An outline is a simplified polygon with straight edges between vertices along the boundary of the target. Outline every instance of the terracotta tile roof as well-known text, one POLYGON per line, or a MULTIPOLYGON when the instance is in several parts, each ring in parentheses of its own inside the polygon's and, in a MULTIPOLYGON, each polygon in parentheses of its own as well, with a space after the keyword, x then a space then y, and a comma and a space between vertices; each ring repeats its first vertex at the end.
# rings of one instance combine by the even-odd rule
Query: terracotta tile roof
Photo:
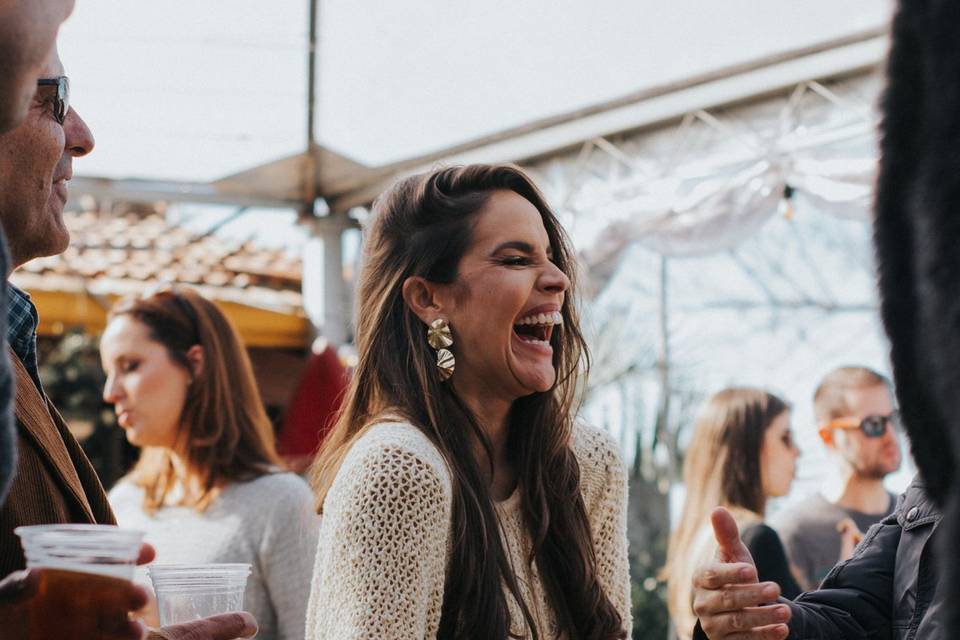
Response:
POLYGON ((161 214, 154 212, 133 212, 121 214, 88 212, 65 212, 64 218, 71 235, 71 245, 63 254, 31 261, 12 275, 12 282, 27 290, 86 292, 107 296, 136 294, 160 283, 171 282, 192 285, 210 298, 289 313, 302 314, 302 260, 281 250, 258 247, 251 241, 240 241, 211 234, 200 233, 168 223, 161 214))

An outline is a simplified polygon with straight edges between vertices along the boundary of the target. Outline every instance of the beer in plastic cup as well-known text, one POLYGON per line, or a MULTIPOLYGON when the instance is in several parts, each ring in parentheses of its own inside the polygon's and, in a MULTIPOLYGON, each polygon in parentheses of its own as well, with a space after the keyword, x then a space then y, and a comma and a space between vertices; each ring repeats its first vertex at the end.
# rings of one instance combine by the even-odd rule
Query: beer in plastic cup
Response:
POLYGON ((20 536, 28 568, 42 569, 37 592, 26 605, 25 620, 30 640, 46 640, 63 636, 65 627, 70 630, 70 637, 91 638, 102 636, 104 620, 99 618, 102 611, 122 611, 130 598, 130 583, 140 551, 143 533, 102 525, 40 525, 16 528, 14 532, 20 536))

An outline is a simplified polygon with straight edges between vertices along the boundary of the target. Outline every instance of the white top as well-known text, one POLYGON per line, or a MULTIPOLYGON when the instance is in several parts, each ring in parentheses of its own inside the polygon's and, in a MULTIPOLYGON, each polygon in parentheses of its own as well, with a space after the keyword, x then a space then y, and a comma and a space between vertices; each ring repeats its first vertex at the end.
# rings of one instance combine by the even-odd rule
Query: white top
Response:
MULTIPOLYGON (((452 490, 450 473, 438 449, 415 427, 400 422, 374 425, 351 446, 326 498, 307 619, 307 640, 420 640, 436 638, 442 608, 444 583, 451 551, 452 490)), ((627 475, 616 446, 606 434, 590 427, 576 426, 571 444, 581 469, 581 489, 593 536, 599 581, 623 619, 629 635, 631 624, 626 528, 627 475)), ((526 561, 531 539, 522 521, 519 492, 496 505, 506 549, 522 596, 534 615, 541 639, 556 637, 554 616, 536 572, 526 561)), ((508 593, 507 598, 514 633, 528 637, 522 613, 508 593)))
MULTIPOLYGON (((166 506, 149 516, 142 510, 144 490, 127 480, 121 480, 108 495, 120 526, 145 531, 145 541, 156 547, 156 563, 249 563, 252 567, 244 597, 244 608, 256 617, 260 630, 256 638, 263 640, 303 640, 305 614, 320 519, 314 508, 314 495, 304 480, 293 473, 272 473, 248 482, 231 484, 202 512, 184 506, 166 506)), ((139 568, 137 581, 150 585, 144 570, 139 568)))

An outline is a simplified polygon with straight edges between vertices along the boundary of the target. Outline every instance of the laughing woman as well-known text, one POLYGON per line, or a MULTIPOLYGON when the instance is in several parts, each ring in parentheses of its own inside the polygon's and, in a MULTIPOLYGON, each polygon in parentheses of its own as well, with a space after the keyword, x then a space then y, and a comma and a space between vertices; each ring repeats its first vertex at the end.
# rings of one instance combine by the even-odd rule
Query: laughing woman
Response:
POLYGON ((626 473, 614 443, 600 431, 574 423, 575 395, 586 356, 573 302, 573 256, 562 228, 531 181, 515 167, 478 165, 445 169, 403 180, 378 199, 367 237, 358 294, 358 365, 339 420, 315 462, 314 479, 323 518, 307 622, 309 640, 475 638, 606 639, 627 638, 631 627, 626 532, 626 473))

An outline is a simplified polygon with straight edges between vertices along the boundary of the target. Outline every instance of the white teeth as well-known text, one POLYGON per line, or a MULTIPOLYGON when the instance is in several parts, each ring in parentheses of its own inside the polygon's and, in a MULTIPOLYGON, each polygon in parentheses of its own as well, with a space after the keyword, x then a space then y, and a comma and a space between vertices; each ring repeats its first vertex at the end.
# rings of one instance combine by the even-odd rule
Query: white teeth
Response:
POLYGON ((537 314, 525 317, 519 320, 516 324, 519 325, 563 325, 563 318, 561 312, 551 312, 544 314, 537 314))

